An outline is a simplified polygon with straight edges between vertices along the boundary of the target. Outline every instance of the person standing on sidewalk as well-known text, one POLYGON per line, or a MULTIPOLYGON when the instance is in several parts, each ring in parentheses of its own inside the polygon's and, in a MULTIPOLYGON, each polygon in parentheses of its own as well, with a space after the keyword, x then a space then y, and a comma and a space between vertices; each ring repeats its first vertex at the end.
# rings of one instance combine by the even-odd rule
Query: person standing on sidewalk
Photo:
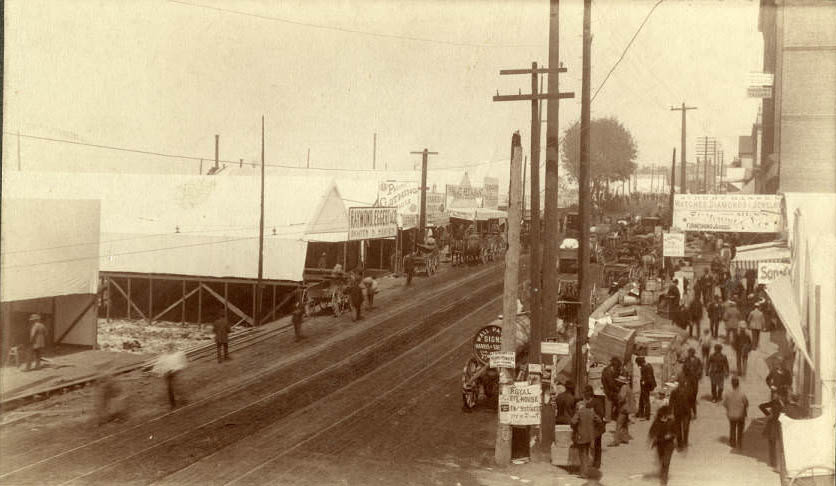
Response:
POLYGON ((711 330, 706 329, 703 335, 700 339, 700 344, 702 359, 704 366, 704 372, 706 377, 710 376, 709 375, 709 359, 712 347, 713 347, 714 341, 712 337, 711 330))
POLYGON ((406 283, 407 286, 411 285, 412 280, 414 273, 415 265, 413 260, 414 252, 409 252, 404 259, 404 270, 406 274, 407 278, 406 283))
POLYGON ((678 378, 678 385, 671 393, 669 402, 672 409, 675 421, 675 428, 678 448, 681 450, 687 447, 689 440, 690 422, 692 417, 690 403, 690 386, 687 378, 682 372, 678 378))
POLYGON ((295 340, 298 341, 304 338, 301 328, 303 322, 304 316, 304 310, 303 306, 301 302, 297 302, 292 313, 291 319, 293 326, 294 330, 295 340))
POLYGON ((769 465, 774 468, 777 467, 777 443, 780 437, 780 426, 779 417, 784 411, 786 404, 782 396, 778 393, 773 391, 771 401, 760 404, 759 408, 767 417, 765 426, 763 430, 763 435, 767 438, 769 445, 769 465))
POLYGON ((689 394, 688 399, 692 418, 697 419, 697 399, 699 384, 703 370, 703 364, 697 356, 695 350, 692 346, 688 351, 688 354, 683 365, 683 371, 688 383, 688 390, 689 394))
POLYGON ((604 396, 596 395, 592 386, 586 385, 584 389, 584 396, 590 396, 589 405, 601 420, 596 422, 595 429, 595 438, 593 444, 593 468, 600 469, 602 461, 602 437, 606 430, 605 405, 604 396))
POLYGON ((602 419, 594 412, 591 402, 594 396, 588 391, 585 395, 585 401, 579 402, 577 406, 577 410, 571 421, 574 430, 573 441, 578 453, 580 464, 580 477, 588 477, 589 448, 591 444, 595 440, 596 426, 602 419))
POLYGON ((741 317, 737 305, 733 300, 729 299, 725 305, 725 310, 723 314, 723 319, 726 332, 726 344, 733 345, 741 317))
POLYGON ((722 352, 722 344, 715 344, 714 348, 714 352, 709 359, 709 376, 711 380, 711 388, 712 402, 719 402, 723 396, 724 380, 729 374, 729 367, 728 360, 722 352))
POLYGON ((354 321, 362 320, 363 293, 359 279, 354 278, 350 282, 348 290, 350 301, 355 313, 353 320, 354 321))
POLYGON ((743 449, 743 437, 745 422, 747 416, 749 403, 747 397, 739 388, 739 378, 734 376, 731 380, 732 390, 724 396, 723 405, 726 410, 729 423, 729 445, 733 448, 743 449))
POLYGON ((713 300, 709 304, 707 309, 710 325, 711 334, 714 339, 718 339, 719 335, 719 324, 722 319, 723 311, 722 301, 720 295, 715 295, 713 300))
POLYGON ((29 341, 31 353, 26 369, 28 371, 33 363, 36 370, 41 368, 42 353, 44 348, 46 347, 46 336, 47 330, 41 319, 40 314, 32 314, 29 319, 31 326, 29 336, 29 341))
POLYGON ((651 416, 651 410, 649 397, 651 392, 655 389, 657 385, 653 368, 649 363, 646 363, 645 358, 640 356, 636 359, 640 372, 640 396, 637 417, 649 420, 651 416))
POLYGON ((230 360, 228 349, 228 336, 230 329, 229 321, 221 314, 213 323, 213 329, 215 337, 218 364, 226 360, 230 360))
POLYGON ((605 395, 611 406, 611 414, 610 418, 617 421, 618 413, 618 394, 620 389, 620 385, 616 379, 621 375, 622 369, 622 364, 620 359, 612 356, 610 364, 605 367, 602 371, 601 380, 605 395))
POLYGON ((752 344, 752 340, 748 333, 745 325, 741 324, 736 336, 734 347, 736 355, 736 364, 737 374, 742 377, 746 376, 748 360, 748 356, 751 350, 752 344))
POLYGON ((378 284, 376 280, 373 276, 369 276, 364 278, 362 282, 365 287, 366 294, 368 306, 367 305, 368 310, 373 308, 374 296, 378 288, 378 284))
POLYGON ((764 328, 765 319, 759 304, 755 304, 754 308, 750 313, 748 319, 748 326, 752 333, 752 349, 758 349, 760 338, 760 333, 764 328))
POLYGON ((675 446, 676 433, 675 428, 675 420, 670 406, 665 405, 660 407, 654 420, 650 428, 648 436, 651 442, 651 447, 655 448, 660 464, 660 483, 666 486, 668 482, 670 462, 675 446))
POLYGON ((624 376, 620 376, 615 379, 620 386, 617 397, 618 401, 618 414, 615 434, 613 442, 608 445, 614 447, 622 444, 628 444, 631 438, 629 431, 629 414, 634 412, 634 404, 632 391, 629 385, 630 380, 624 376))
POLYGON ((575 413, 577 400, 574 395, 575 389, 575 384, 571 381, 567 381, 564 385, 565 390, 555 397, 555 407, 556 411, 555 422, 558 425, 569 425, 575 413))

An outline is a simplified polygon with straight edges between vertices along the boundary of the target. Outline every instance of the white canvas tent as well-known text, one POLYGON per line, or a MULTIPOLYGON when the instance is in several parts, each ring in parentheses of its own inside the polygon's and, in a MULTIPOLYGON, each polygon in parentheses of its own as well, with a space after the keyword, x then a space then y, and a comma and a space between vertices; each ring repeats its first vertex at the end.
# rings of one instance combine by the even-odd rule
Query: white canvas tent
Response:
POLYGON ((48 328, 50 341, 89 346, 96 345, 96 300, 99 266, 99 233, 100 203, 95 200, 59 200, 9 199, 4 186, 4 198, 2 202, 2 250, 0 266, 0 292, 2 303, 2 339, 4 351, 10 346, 27 343, 28 315, 39 312, 48 328))

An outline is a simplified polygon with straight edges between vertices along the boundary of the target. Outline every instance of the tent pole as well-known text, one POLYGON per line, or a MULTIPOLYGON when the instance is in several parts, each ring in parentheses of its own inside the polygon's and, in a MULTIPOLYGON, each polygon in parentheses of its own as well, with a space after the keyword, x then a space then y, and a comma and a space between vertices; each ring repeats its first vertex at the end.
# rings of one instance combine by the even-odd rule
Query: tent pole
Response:
POLYGON ((224 281, 224 315, 226 320, 228 321, 229 317, 228 306, 228 283, 224 281))
POLYGON ((186 281, 182 280, 182 296, 181 319, 181 325, 185 325, 186 303, 186 281))
POLYGON ((128 277, 127 286, 127 293, 126 297, 127 307, 127 319, 130 320, 131 318, 131 279, 132 278, 128 277))
POLYGON ((202 328, 202 282, 198 280, 198 314, 197 318, 198 324, 199 329, 202 328))
POLYGON ((149 299, 147 320, 148 325, 152 324, 153 312, 153 300, 152 287, 153 279, 149 277, 149 286, 148 295, 149 299))

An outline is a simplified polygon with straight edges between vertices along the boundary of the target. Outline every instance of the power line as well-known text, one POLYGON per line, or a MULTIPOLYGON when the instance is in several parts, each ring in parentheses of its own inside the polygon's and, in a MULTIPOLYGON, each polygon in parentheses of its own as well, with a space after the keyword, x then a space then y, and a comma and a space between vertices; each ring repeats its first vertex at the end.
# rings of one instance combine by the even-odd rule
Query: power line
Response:
POLYGON ((664 0, 658 0, 650 10, 636 31, 618 59, 614 64, 607 74, 605 78, 596 90, 590 101, 595 99, 600 91, 606 83, 616 68, 620 63, 632 45, 634 41, 654 11, 664 0))
POLYGON ((535 48, 542 47, 538 45, 512 44, 494 44, 461 42, 419 37, 385 33, 373 32, 327 25, 310 23, 279 17, 270 16, 252 13, 230 9, 186 2, 179 0, 168 0, 169 2, 186 6, 200 8, 238 15, 279 22, 303 27, 347 33, 364 35, 373 37, 439 44, 461 47, 490 48, 535 48))

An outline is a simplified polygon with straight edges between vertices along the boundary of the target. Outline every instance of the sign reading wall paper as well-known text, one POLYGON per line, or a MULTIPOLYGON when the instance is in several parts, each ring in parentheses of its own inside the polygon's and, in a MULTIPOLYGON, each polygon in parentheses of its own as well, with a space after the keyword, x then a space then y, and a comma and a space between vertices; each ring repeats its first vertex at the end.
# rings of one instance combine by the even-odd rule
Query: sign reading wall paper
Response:
POLYGON ((725 194, 675 194, 672 227, 684 231, 747 232, 773 233, 782 231, 782 195, 725 194))
POLYGON ((349 220, 348 241, 359 240, 395 237, 397 233, 397 208, 393 207, 351 207, 349 210, 349 220))
POLYGON ((760 262, 758 266, 757 284, 769 284, 781 276, 791 276, 791 263, 775 262, 760 262))

